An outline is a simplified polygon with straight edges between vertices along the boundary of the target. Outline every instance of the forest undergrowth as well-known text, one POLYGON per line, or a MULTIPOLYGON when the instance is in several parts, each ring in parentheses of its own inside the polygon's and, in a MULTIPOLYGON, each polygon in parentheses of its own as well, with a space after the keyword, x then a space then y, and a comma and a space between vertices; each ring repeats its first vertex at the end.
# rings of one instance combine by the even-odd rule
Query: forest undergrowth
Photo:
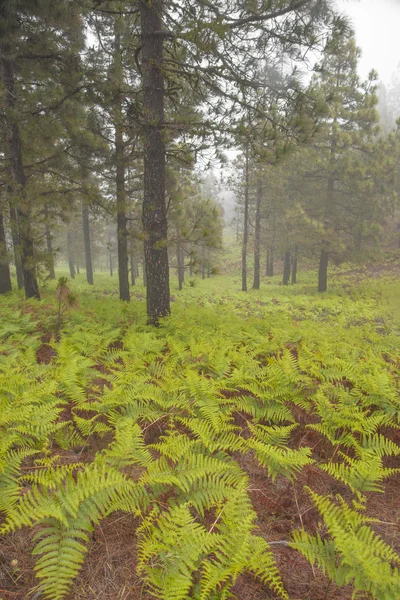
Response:
POLYGON ((335 271, 331 292, 317 296, 307 274, 297 286, 278 286, 278 279, 264 280, 260 291, 238 292, 238 278, 219 276, 172 292, 172 315, 157 329, 146 326, 144 287, 135 287, 130 305, 118 301, 115 280, 100 274, 92 290, 78 278, 69 284, 75 297, 70 308, 61 311, 54 285, 49 285, 41 302, 26 301, 16 294, 0 299, 0 509, 1 513, 0 570, 0 597, 4 600, 47 598, 161 600, 261 600, 287 598, 291 600, 356 599, 398 600, 400 596, 400 504, 398 498, 400 479, 400 280, 396 269, 382 267, 378 273, 349 268, 335 271))

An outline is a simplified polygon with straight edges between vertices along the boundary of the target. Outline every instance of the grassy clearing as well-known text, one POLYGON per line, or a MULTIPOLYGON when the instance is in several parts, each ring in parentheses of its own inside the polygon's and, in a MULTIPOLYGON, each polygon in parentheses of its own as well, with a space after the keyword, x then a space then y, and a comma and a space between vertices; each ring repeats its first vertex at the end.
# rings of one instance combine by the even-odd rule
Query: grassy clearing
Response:
POLYGON ((145 324, 144 287, 135 286, 131 305, 119 303, 116 279, 97 273, 94 288, 87 287, 81 274, 70 285, 80 304, 64 313, 62 330, 57 331, 55 285, 49 285, 41 303, 24 301, 18 294, 1 299, 0 407, 2 544, 0 551, 0 592, 3 598, 25 599, 32 588, 38 597, 192 600, 289 598, 306 600, 368 598, 396 600, 400 597, 399 474, 400 284, 393 259, 377 272, 350 267, 335 271, 329 293, 318 297, 313 274, 305 274, 298 286, 282 288, 279 276, 263 283, 262 290, 238 294, 239 277, 218 276, 172 292, 172 314, 157 331, 145 324))

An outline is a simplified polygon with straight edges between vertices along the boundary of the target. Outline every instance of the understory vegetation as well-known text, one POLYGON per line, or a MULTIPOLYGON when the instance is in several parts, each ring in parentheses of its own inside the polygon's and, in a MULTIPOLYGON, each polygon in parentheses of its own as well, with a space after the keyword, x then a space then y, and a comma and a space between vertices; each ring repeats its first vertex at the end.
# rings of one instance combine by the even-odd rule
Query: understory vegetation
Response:
POLYGON ((116 284, 109 276, 97 274, 95 286, 88 287, 81 274, 73 282, 49 283, 41 302, 24 300, 20 292, 1 297, 0 408, 0 507, 1 511, 0 594, 3 600, 29 598, 99 598, 180 600, 267 599, 362 599, 395 600, 400 597, 400 548, 398 491, 400 480, 400 398, 399 394, 400 330, 398 259, 395 254, 377 269, 344 267, 334 269, 330 291, 323 296, 315 294, 315 275, 304 274, 298 286, 279 286, 277 277, 246 295, 237 292, 239 278, 219 275, 203 281, 195 277, 182 291, 172 290, 173 310, 157 329, 146 324, 145 289, 136 285, 131 304, 118 302, 116 284))

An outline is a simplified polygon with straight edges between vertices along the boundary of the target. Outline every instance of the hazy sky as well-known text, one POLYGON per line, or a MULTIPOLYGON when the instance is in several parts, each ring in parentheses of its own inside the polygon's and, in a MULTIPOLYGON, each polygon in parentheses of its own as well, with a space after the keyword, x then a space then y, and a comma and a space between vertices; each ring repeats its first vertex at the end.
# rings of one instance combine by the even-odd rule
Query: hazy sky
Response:
POLYGON ((379 77, 385 84, 390 83, 392 75, 400 64, 400 0, 336 0, 337 4, 341 11, 349 16, 356 33, 357 44, 362 50, 362 56, 359 69, 360 75, 364 78, 368 75, 369 71, 374 68, 378 71, 379 77))

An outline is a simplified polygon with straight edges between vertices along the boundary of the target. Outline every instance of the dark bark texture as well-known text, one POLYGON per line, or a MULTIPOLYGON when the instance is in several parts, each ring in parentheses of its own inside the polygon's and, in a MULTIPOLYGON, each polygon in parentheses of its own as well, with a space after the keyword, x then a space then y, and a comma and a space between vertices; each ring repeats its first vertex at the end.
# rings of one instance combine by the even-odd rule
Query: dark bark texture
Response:
POLYGON ((255 223, 254 244, 254 272, 253 289, 260 289, 260 275, 261 271, 260 258, 260 250, 261 220, 261 211, 262 189, 262 184, 260 179, 257 186, 256 205, 255 223))
POLYGON ((73 250, 72 233, 69 225, 68 227, 67 234, 67 245, 68 261, 71 280, 75 278, 75 272, 74 261, 73 250))
POLYGON ((15 207, 18 222, 22 269, 26 298, 33 298, 40 299, 38 284, 36 276, 33 236, 32 237, 30 206, 25 191, 27 179, 25 174, 23 162, 21 133, 15 116, 16 108, 15 72, 12 60, 3 57, 1 62, 3 79, 6 97, 7 114, 6 119, 8 148, 10 159, 10 169, 12 177, 12 184, 13 202, 15 207))
POLYGON ((10 274, 9 262, 7 252, 5 232, 4 225, 4 220, 3 215, 0 211, 0 294, 4 294, 8 292, 12 291, 11 277, 10 274))
POLYGON ((142 215, 144 235, 144 245, 147 285, 146 290, 148 323, 156 326, 160 318, 170 314, 169 267, 167 245, 167 220, 165 196, 165 150, 164 127, 164 100, 163 47, 162 20, 164 0, 139 0, 141 23, 141 41, 143 93, 144 131, 145 135, 144 152, 144 190, 142 215))
POLYGON ((296 285, 297 281, 297 276, 298 256, 298 248, 296 244, 293 248, 292 255, 292 266, 291 283, 296 285))
POLYGON ((50 229, 48 223, 49 214, 48 213, 48 208, 46 205, 45 209, 46 223, 45 235, 46 233, 46 241, 48 261, 49 273, 49 278, 53 280, 56 278, 55 273, 54 259, 52 243, 52 237, 50 229))
MULTIPOLYGON (((14 259, 16 270, 17 283, 18 289, 22 289, 24 287, 23 270, 22 271, 21 253, 18 226, 16 210, 15 210, 10 201, 10 220, 12 241, 13 243, 14 259)), ((11 185, 10 188, 11 191, 11 185)))
POLYGON ((329 257, 329 253, 326 249, 322 249, 320 255, 320 259, 318 275, 318 292, 325 292, 327 289, 327 273, 329 257))
POLYGON ((287 285, 289 284, 291 269, 291 254, 290 250, 286 250, 284 254, 284 263, 283 278, 283 282, 282 280, 283 285, 287 285))
POLYGON ((130 258, 130 265, 131 281, 131 285, 134 286, 135 286, 136 280, 136 267, 133 253, 131 253, 130 258))
POLYGON ((119 19, 116 19, 115 33, 114 58, 115 81, 117 88, 117 95, 114 114, 115 138, 116 181, 117 223, 118 264, 119 294, 121 300, 130 302, 129 281, 128 248, 128 234, 126 208, 125 173, 125 146, 123 138, 122 121, 123 121, 122 104, 122 84, 123 80, 121 64, 121 54, 119 24, 119 19))
POLYGON ((246 148, 245 159, 245 179, 244 202, 244 211, 243 232, 242 255, 242 291, 247 291, 247 256, 248 234, 248 223, 249 201, 249 153, 248 148, 246 148))
POLYGON ((85 256, 86 272, 87 282, 91 285, 93 285, 93 268, 91 252, 90 234, 89 211, 87 204, 83 201, 82 208, 82 212, 83 232, 84 240, 85 256))

